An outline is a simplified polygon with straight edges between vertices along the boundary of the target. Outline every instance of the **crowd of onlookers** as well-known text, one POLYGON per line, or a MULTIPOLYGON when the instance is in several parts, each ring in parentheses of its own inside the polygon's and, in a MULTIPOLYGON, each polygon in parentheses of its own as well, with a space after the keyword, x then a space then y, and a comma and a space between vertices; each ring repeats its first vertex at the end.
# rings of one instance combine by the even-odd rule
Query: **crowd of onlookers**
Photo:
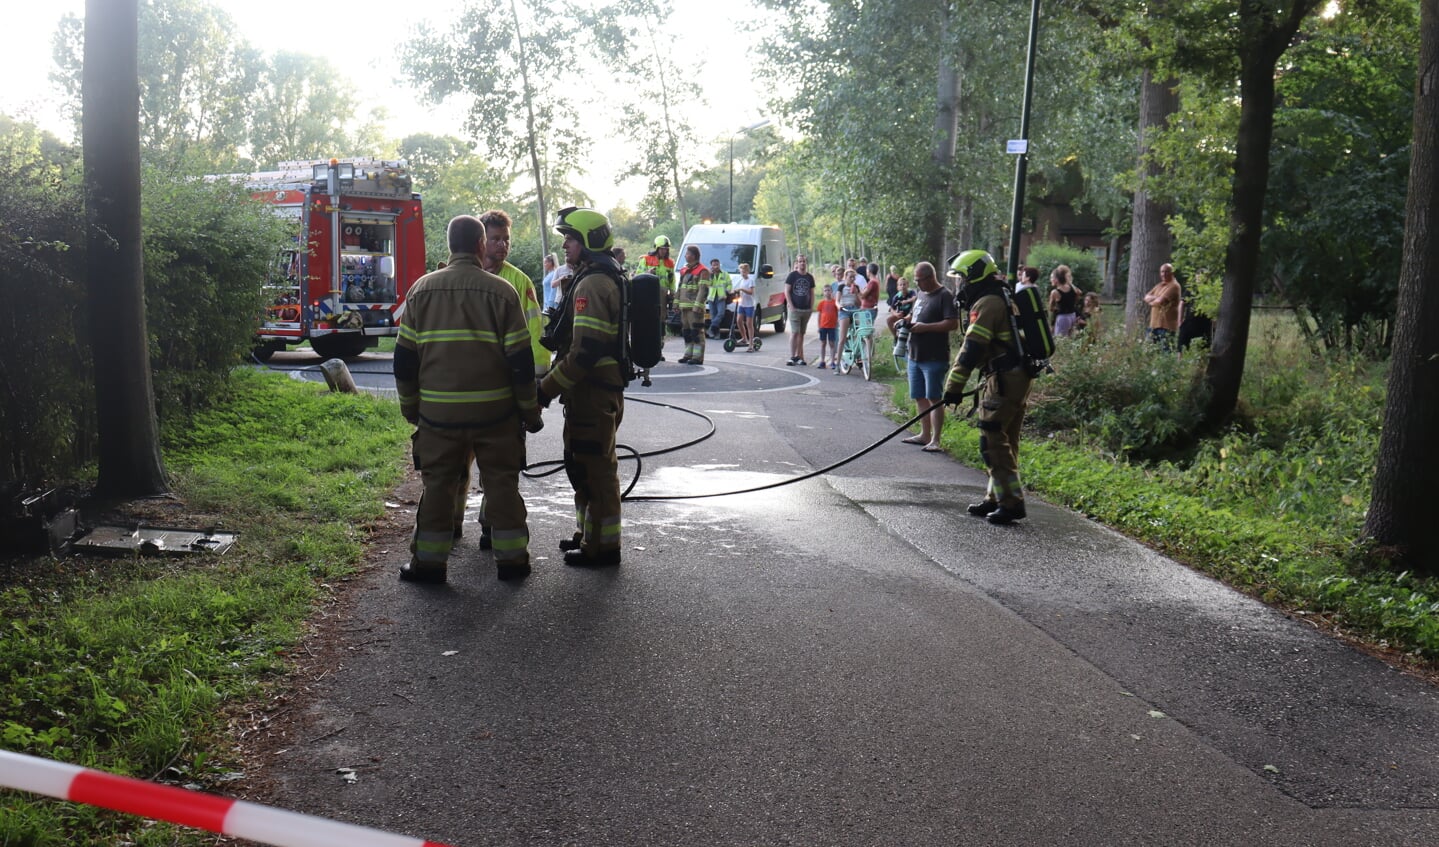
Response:
MULTIPOLYGON (((785 285, 790 334, 790 365, 808 365, 803 347, 810 320, 815 318, 820 334, 816 368, 834 369, 850 325, 859 311, 866 310, 877 323, 880 300, 889 307, 884 323, 892 337, 897 323, 911 311, 920 293, 894 264, 883 275, 880 265, 862 257, 824 265, 820 273, 825 282, 821 285, 809 271, 806 256, 799 255, 785 285)), ((1086 347, 1104 334, 1103 305, 1097 292, 1084 292, 1075 284, 1070 266, 1060 264, 1051 271, 1046 301, 1049 321, 1055 338, 1082 338, 1086 347)), ((1182 349, 1196 338, 1208 336, 1212 328, 1207 318, 1190 314, 1171 264, 1160 267, 1160 281, 1142 297, 1150 309, 1147 338, 1164 350, 1182 349)), ((573 271, 551 255, 544 258, 544 276, 540 286, 545 310, 551 307, 573 271)), ((753 299, 739 304, 736 332, 739 346, 750 349, 757 330, 753 299)), ((746 265, 732 284, 711 287, 712 302, 737 294, 740 298, 753 297, 753 280, 746 265)), ((1040 270, 1032 266, 1021 266, 1015 282, 1015 290, 1039 286, 1040 270)), ((709 337, 718 337, 724 313, 712 314, 709 337)), ((953 291, 942 278, 939 285, 953 291)))

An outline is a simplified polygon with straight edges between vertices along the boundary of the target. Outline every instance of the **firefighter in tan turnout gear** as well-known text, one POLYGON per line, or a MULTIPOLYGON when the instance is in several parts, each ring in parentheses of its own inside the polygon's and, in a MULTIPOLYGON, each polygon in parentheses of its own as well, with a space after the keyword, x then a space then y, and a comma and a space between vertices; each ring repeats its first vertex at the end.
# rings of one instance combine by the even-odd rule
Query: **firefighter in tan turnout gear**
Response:
POLYGON ((710 271, 700 262, 700 251, 697 246, 691 245, 685 248, 685 266, 680 269, 676 303, 680 315, 681 335, 685 343, 685 355, 677 361, 681 364, 703 364, 706 338, 705 313, 709 291, 710 271))
POLYGON ((619 364, 623 276, 611 253, 614 241, 608 218, 593 209, 571 207, 561 211, 554 228, 563 235, 567 262, 579 269, 569 289, 551 340, 556 352, 552 367, 539 386, 539 402, 544 406, 557 397, 566 406, 563 436, 565 469, 574 490, 577 530, 573 538, 560 541, 567 565, 609 566, 621 563, 621 506, 615 438, 623 416, 623 392, 625 384, 619 364))
POLYGON ((408 564, 400 569, 401 580, 436 583, 445 581, 447 563, 454 540, 454 506, 469 457, 473 452, 487 500, 487 521, 492 528, 494 558, 500 580, 522 578, 530 573, 526 508, 519 491, 519 476, 525 462, 525 431, 537 432, 543 427, 536 398, 534 356, 521 300, 511 283, 480 268, 485 229, 477 218, 466 215, 451 219, 447 233, 450 254, 447 266, 421 278, 409 293, 394 356, 394 372, 402 413, 417 428, 413 438, 414 460, 424 482, 408 564))
MULTIPOLYGON (((542 375, 548 368, 550 354, 542 342, 544 324, 535 287, 530 277, 507 260, 510 250, 512 222, 508 214, 500 210, 491 210, 479 215, 485 234, 482 250, 478 257, 482 268, 510 283, 519 296, 526 323, 530 332, 536 375, 542 375)), ((471 479, 467 462, 456 501, 454 538, 458 539, 463 536, 463 524, 471 486, 471 479)), ((492 549, 493 540, 490 523, 486 517, 486 502, 482 494, 478 518, 481 528, 479 546, 481 550, 492 549)))
POLYGON ((995 524, 1007 524, 1026 516, 1018 459, 1021 427, 1031 379, 1014 327, 1002 275, 991 255, 983 250, 968 250, 951 258, 949 276, 963 280, 960 298, 970 311, 962 346, 947 379, 943 401, 944 405, 958 405, 971 372, 978 370, 983 381, 980 389, 978 425, 982 458, 988 471, 989 482, 985 500, 968 507, 969 513, 995 524))

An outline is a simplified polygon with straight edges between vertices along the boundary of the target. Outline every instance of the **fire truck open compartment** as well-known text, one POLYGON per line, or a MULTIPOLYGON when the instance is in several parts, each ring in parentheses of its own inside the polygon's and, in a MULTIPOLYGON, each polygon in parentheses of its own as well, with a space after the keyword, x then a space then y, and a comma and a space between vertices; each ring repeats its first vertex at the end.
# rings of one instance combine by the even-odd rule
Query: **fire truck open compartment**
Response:
POLYGON ((265 285, 269 299, 256 336, 255 354, 262 362, 289 345, 308 341, 315 353, 324 358, 356 356, 377 345, 380 337, 397 335, 399 318, 408 289, 425 271, 424 236, 421 203, 403 162, 355 158, 282 162, 275 171, 225 177, 242 181, 258 199, 270 203, 276 214, 294 220, 292 246, 279 252, 265 285))

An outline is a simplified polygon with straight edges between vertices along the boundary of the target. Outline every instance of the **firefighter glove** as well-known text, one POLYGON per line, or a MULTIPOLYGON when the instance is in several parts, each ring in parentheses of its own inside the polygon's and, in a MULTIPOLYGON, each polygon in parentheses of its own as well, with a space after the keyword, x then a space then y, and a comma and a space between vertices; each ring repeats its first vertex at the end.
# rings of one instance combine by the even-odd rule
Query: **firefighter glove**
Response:
POLYGON ((942 400, 943 405, 954 407, 958 407, 964 400, 966 393, 961 389, 947 389, 944 394, 942 400))
POLYGON ((543 419, 537 414, 533 419, 525 421, 523 425, 526 432, 531 433, 536 433, 542 430, 544 426, 543 419))
POLYGON ((539 405, 543 408, 547 408, 553 398, 544 390, 542 381, 536 380, 536 398, 539 405))

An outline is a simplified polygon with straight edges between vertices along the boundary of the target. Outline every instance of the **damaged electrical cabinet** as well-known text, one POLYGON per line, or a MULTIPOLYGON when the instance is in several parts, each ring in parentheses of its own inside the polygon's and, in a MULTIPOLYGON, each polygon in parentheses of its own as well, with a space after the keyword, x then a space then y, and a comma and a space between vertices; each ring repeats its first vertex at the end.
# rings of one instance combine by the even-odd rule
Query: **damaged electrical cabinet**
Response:
POLYGON ((48 554, 58 557, 75 552, 105 555, 178 556, 202 553, 224 554, 236 543, 237 533, 219 531, 213 528, 199 529, 148 526, 141 524, 84 526, 76 508, 78 498, 74 492, 60 489, 28 490, 14 484, 0 485, 0 552, 34 556, 48 554))
POLYGON ((73 549, 77 552, 112 555, 121 554, 152 556, 178 556, 199 553, 225 553, 237 540, 237 533, 219 531, 212 529, 200 530, 166 527, 100 525, 74 540, 73 549))
POLYGON ((47 553, 58 556, 67 553, 79 526, 74 493, 56 488, 37 490, 26 490, 15 484, 7 484, 0 493, 0 551, 36 555, 47 553))

